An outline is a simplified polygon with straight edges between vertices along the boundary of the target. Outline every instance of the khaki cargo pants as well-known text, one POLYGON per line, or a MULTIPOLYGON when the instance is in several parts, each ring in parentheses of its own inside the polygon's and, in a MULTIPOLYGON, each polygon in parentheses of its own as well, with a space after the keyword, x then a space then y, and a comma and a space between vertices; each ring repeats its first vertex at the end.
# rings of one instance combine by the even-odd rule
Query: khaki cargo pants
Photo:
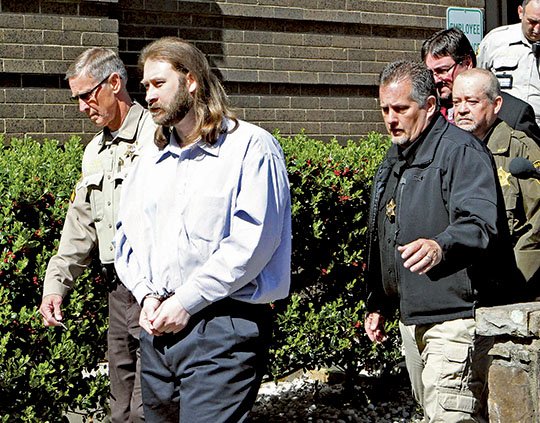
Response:
POLYGON ((400 322, 400 327, 406 364, 413 390, 413 395, 423 408, 426 422, 452 423, 457 422, 487 422, 487 376, 491 359, 488 353, 493 344, 493 338, 477 336, 474 319, 458 319, 437 324, 406 326, 400 322))

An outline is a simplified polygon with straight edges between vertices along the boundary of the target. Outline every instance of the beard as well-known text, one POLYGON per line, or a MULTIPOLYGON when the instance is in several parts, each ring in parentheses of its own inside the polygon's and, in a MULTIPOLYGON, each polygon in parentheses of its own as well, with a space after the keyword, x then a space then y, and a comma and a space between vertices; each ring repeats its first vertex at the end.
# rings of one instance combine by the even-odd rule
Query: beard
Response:
POLYGON ((391 136, 391 142, 395 145, 401 150, 403 150, 409 147, 416 139, 411 141, 411 137, 407 135, 403 135, 401 136, 391 136))
POLYGON ((407 136, 393 137, 392 135, 391 139, 392 143, 397 145, 400 146, 407 146, 409 143, 410 145, 410 138, 407 136))
POLYGON ((474 133, 478 128, 478 124, 475 122, 471 120, 467 119, 462 119, 454 117, 455 123, 458 127, 468 132, 474 133))
POLYGON ((155 123, 163 126, 170 127, 183 120, 193 106, 193 99, 183 81, 182 79, 177 91, 173 98, 175 99, 169 104, 165 104, 158 102, 149 107, 149 110, 155 123))
POLYGON ((396 145, 404 148, 412 143, 410 138, 411 138, 410 134, 408 134, 401 130, 398 131, 394 129, 389 128, 390 138, 391 138, 391 142, 396 145))

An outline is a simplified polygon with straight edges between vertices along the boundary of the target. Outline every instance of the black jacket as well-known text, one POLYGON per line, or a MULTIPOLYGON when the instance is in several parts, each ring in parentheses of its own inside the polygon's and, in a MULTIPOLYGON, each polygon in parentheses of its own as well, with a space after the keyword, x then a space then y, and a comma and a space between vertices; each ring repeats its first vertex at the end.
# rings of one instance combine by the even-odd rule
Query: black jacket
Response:
POLYGON ((535 112, 530 104, 505 92, 502 92, 503 103, 497 117, 503 120, 512 128, 524 132, 540 146, 540 129, 536 123, 535 112))
POLYGON ((434 239, 442 247, 443 260, 426 275, 419 275, 404 268, 399 252, 395 250, 393 269, 400 298, 390 298, 385 294, 396 291, 390 286, 383 286, 382 280, 389 279, 382 276, 377 229, 377 213, 381 196, 390 177, 393 165, 398 158, 397 147, 393 145, 376 174, 373 186, 369 224, 370 242, 367 279, 368 295, 368 311, 377 311, 388 314, 392 305, 398 305, 404 324, 427 324, 462 318, 473 318, 475 308, 482 305, 492 305, 508 302, 515 284, 521 285, 509 237, 503 199, 492 158, 486 146, 469 133, 449 124, 441 115, 437 115, 420 142, 413 157, 407 161, 396 192, 396 240, 398 245, 403 245, 420 238, 434 239))

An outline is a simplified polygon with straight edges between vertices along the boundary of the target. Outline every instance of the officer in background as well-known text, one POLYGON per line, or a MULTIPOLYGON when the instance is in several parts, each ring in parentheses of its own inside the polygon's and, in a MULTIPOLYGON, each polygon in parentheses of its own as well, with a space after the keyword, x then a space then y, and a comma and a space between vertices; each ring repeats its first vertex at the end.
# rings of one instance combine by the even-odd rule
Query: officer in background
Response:
MULTIPOLYGON (((466 35, 459 28, 451 28, 438 31, 425 40, 422 45, 421 52, 421 59, 433 73, 441 112, 449 122, 454 123, 454 112, 452 100, 452 90, 454 79, 461 73, 477 66, 476 57, 472 47, 466 35)), ((540 145, 540 129, 536 123, 534 110, 528 103, 507 93, 501 93, 504 101, 498 114, 500 119, 504 120, 510 127, 524 132, 540 145)))
POLYGON ((132 295, 117 278, 113 265, 114 255, 113 239, 122 183, 130 167, 142 151, 154 147, 153 136, 156 127, 149 113, 139 104, 131 100, 126 87, 127 73, 123 63, 113 50, 101 48, 92 48, 83 52, 68 69, 66 75, 72 94, 72 98, 93 123, 103 129, 97 133, 85 149, 82 165, 82 178, 76 186, 75 194, 67 213, 57 254, 51 258, 45 276, 42 303, 39 310, 42 315, 45 326, 57 326, 62 324, 63 315, 61 307, 64 297, 98 252, 105 278, 110 286, 109 303, 108 358, 111 384, 111 422, 137 422, 144 421, 140 388, 139 367, 139 321, 140 308, 132 295))
POLYGON ((522 132, 514 130, 497 117, 504 101, 497 78, 490 72, 484 69, 473 69, 462 73, 455 80, 453 88, 454 116, 456 125, 484 141, 493 154, 503 195, 517 263, 527 282, 529 299, 533 299, 539 294, 540 262, 540 181, 533 179, 519 179, 511 175, 509 168, 513 158, 522 157, 534 163, 540 163, 540 147, 522 132))
POLYGON ((490 70, 497 76, 502 90, 529 103, 535 111, 536 121, 540 125, 540 75, 539 71, 540 45, 540 0, 524 0, 522 5, 518 6, 518 13, 522 23, 499 27, 488 33, 480 43, 478 55, 478 67, 490 70))

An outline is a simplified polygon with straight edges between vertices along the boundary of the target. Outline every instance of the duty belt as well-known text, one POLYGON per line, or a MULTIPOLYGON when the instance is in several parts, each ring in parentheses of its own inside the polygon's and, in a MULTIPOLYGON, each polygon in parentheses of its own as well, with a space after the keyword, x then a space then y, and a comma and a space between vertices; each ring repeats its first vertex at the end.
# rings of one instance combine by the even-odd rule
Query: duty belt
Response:
POLYGON ((102 276, 109 287, 110 289, 114 289, 116 286, 120 281, 117 274, 113 263, 109 263, 107 264, 102 264, 101 270, 102 276))

